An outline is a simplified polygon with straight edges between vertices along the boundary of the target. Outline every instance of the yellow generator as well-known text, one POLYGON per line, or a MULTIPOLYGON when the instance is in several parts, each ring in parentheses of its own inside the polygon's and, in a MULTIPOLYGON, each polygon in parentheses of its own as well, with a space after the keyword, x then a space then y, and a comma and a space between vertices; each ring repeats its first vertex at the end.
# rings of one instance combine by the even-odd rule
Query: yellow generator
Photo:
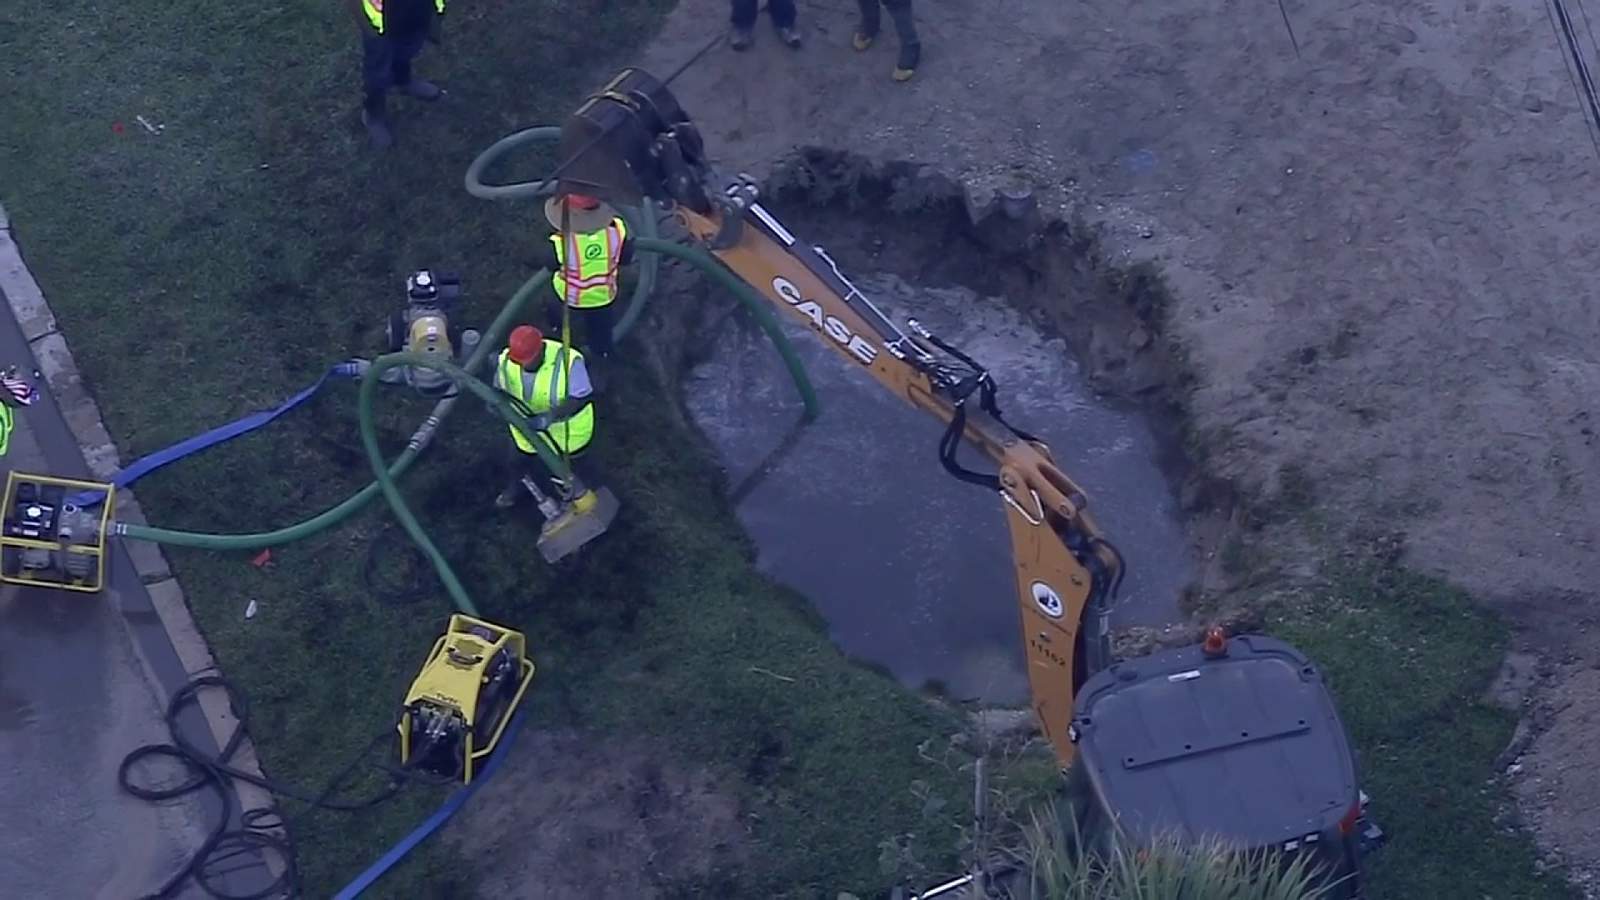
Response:
POLYGON ((399 726, 401 763, 469 784, 479 763, 492 753, 533 677, 535 666, 527 656, 524 635, 466 615, 451 615, 446 633, 438 639, 407 695, 399 726))
POLYGON ((101 591, 105 581, 107 548, 115 490, 112 484, 11 472, 7 476, 4 498, 0 503, 0 582, 91 593, 101 591))

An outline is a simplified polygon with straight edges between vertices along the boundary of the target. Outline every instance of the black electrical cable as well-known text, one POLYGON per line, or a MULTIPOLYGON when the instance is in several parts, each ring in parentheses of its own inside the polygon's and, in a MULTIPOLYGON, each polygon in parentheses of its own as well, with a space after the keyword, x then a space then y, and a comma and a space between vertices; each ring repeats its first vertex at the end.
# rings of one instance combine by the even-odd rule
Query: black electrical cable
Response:
POLYGON ((313 810, 357 811, 367 809, 393 797, 417 773, 386 765, 375 765, 390 775, 389 783, 373 796, 351 801, 334 799, 378 744, 393 737, 392 729, 378 735, 315 795, 241 769, 231 763, 244 739, 248 721, 248 705, 241 691, 220 674, 195 677, 174 694, 166 710, 165 720, 172 738, 171 743, 142 745, 125 756, 118 769, 118 783, 128 794, 153 802, 165 801, 205 788, 211 789, 222 804, 222 814, 211 833, 186 864, 142 900, 172 897, 177 888, 192 877, 209 895, 227 900, 261 900, 299 896, 299 873, 295 866, 292 841, 286 836, 289 825, 313 810), (224 692, 237 725, 215 756, 196 748, 177 721, 185 707, 198 704, 200 692, 211 687, 224 692), (227 893, 215 882, 230 870, 217 870, 218 864, 256 850, 279 854, 283 870, 270 885, 252 893, 227 893), (295 817, 285 818, 276 807, 247 810, 240 813, 241 829, 228 828, 237 807, 230 780, 256 785, 275 795, 306 803, 307 808, 295 817), (160 788, 135 784, 131 776, 134 766, 155 756, 176 760, 191 773, 184 781, 160 788), (285 837, 270 833, 277 829, 285 830, 285 837))

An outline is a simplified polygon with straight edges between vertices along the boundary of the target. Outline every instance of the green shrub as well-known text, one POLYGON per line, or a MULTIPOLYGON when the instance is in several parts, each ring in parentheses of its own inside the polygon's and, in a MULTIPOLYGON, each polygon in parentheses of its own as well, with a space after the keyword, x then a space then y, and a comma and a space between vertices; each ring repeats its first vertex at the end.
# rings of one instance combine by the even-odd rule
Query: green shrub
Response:
POLYGON ((1217 841, 1187 843, 1177 839, 1161 839, 1146 847, 1134 847, 1115 840, 1105 852, 1092 852, 1079 837, 1076 823, 1053 812, 1034 814, 1024 830, 1017 895, 1036 900, 1269 900, 1318 900, 1328 893, 1306 855, 1285 862, 1277 853, 1265 851, 1239 851, 1217 841))

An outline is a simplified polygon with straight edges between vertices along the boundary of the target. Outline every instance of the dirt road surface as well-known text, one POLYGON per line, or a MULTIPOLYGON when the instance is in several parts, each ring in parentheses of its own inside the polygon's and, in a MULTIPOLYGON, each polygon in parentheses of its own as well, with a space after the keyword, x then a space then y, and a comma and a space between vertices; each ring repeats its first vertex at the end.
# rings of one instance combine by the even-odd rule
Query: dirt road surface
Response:
MULTIPOLYGON (((849 49, 853 3, 800 1, 805 50, 786 50, 763 24, 748 55, 717 49, 673 84, 723 166, 760 175, 796 145, 846 148, 880 160, 916 160, 970 185, 977 202, 1013 181, 1035 186, 1056 212, 1106 223, 1111 246, 1127 258, 1160 260, 1178 297, 1171 326, 1199 370, 1192 414, 1218 446, 1212 465, 1247 491, 1269 489, 1288 463, 1313 474, 1323 516, 1341 531, 1404 533, 1405 561, 1470 589, 1510 613, 1523 638, 1554 669, 1544 692, 1561 702, 1523 760, 1522 793, 1542 838, 1581 864, 1600 866, 1600 767, 1579 723, 1600 718, 1600 692, 1578 675, 1600 662, 1593 593, 1600 475, 1591 406, 1600 384, 1600 308, 1588 301, 1589 280, 1600 265, 1595 146, 1551 15, 1535 0, 1318 4, 1286 0, 1298 54, 1274 3, 1184 1, 1131 5, 1103 0, 946 0, 921 6, 925 64, 911 84, 892 83, 893 37, 862 55, 849 49)), ((689 56, 727 17, 722 0, 683 0, 644 62, 661 75, 689 56)), ((1579 32, 1592 65, 1593 39, 1579 32)))

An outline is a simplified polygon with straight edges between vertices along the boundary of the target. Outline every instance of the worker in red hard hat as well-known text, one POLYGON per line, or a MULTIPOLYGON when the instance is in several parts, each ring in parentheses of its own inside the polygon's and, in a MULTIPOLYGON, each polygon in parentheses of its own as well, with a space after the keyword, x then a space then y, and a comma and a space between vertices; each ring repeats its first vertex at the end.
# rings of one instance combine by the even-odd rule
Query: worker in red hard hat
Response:
POLYGON ((544 212, 554 232, 540 248, 534 263, 551 271, 556 302, 551 307, 553 328, 559 332, 566 306, 571 311, 581 338, 572 338, 596 359, 607 360, 613 351, 614 303, 618 292, 620 267, 633 261, 633 242, 621 217, 607 204, 589 195, 571 193, 548 200, 544 212), (563 234, 564 225, 571 231, 563 234))
MULTIPOLYGON (((546 336, 532 325, 520 325, 511 332, 506 349, 500 353, 492 384, 512 397, 527 412, 532 412, 531 425, 540 432, 534 437, 559 457, 565 457, 576 472, 579 458, 591 443, 594 431, 594 411, 591 403, 592 389, 582 353, 546 336)), ((567 487, 543 463, 533 442, 515 427, 510 427, 514 443, 512 484, 495 499, 496 507, 508 508, 516 502, 518 486, 539 487, 547 497, 563 498, 567 487)))

